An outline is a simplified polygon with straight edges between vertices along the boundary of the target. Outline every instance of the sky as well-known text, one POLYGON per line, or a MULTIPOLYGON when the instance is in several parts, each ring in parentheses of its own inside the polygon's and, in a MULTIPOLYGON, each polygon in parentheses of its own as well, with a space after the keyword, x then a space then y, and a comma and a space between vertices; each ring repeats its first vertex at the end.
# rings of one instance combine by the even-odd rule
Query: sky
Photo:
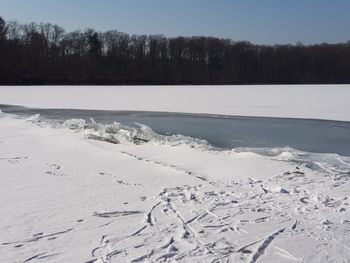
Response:
POLYGON ((48 22, 60 25, 68 31, 79 29, 93 28, 99 31, 103 31, 112 29, 131 34, 163 34, 169 37, 180 36, 211 36, 232 39, 236 41, 248 41, 258 44, 281 44, 301 42, 305 44, 346 42, 350 40, 350 0, 0 0, 0 15, 7 21, 16 20, 21 23, 38 22, 48 22))

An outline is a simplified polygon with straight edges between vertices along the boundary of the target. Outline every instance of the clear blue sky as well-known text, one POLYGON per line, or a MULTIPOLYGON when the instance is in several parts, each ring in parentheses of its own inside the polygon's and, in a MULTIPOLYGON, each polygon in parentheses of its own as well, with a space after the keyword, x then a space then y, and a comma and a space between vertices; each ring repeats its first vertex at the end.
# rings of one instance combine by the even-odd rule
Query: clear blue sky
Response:
POLYGON ((202 35, 229 38, 236 40, 247 40, 258 44, 292 43, 299 41, 307 44, 312 43, 333 42, 346 42, 350 40, 350 0, 0 0, 0 15, 7 20, 16 20, 22 23, 33 22, 49 22, 60 25, 68 31, 90 27, 100 30, 116 29, 120 31, 132 34, 155 34, 162 33, 168 36, 182 36, 202 35))

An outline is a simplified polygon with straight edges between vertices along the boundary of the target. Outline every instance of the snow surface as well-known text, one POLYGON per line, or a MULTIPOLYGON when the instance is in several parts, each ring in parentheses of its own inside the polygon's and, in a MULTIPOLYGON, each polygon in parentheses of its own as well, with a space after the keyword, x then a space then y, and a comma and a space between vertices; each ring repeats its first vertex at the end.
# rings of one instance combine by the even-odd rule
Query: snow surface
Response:
MULTIPOLYGON (((126 127, 117 123, 105 125, 79 120, 67 120, 63 125, 46 121, 38 115, 26 120, 0 112, 0 262, 239 262, 350 262, 350 158, 331 154, 312 154, 289 149, 248 149, 221 151, 214 149, 204 141, 179 135, 161 136, 142 124, 139 129, 126 127)), ((36 108, 58 108, 176 112, 255 116, 327 119, 350 121, 350 85, 313 85, 307 86, 252 86, 110 87, 0 87, 0 104, 19 105, 36 108)))
MULTIPOLYGON (((160 137, 144 126, 137 130, 115 124, 104 126, 79 120, 71 120, 62 125, 44 122, 38 115, 26 120, 4 114, 0 115, 0 217, 0 262, 252 262, 350 262, 350 195, 350 158, 323 154, 316 155, 285 149, 261 150, 261 154, 251 152, 217 151, 202 142, 181 136, 175 137, 160 137)), ((81 100, 65 98, 59 91, 60 87, 53 90, 51 102, 35 97, 35 93, 45 88, 18 88, 16 101, 11 101, 9 91, 7 100, 1 95, 1 102, 34 106, 67 107, 81 100), (32 94, 28 101, 24 101, 25 95, 32 94)), ((120 107, 121 99, 113 106, 111 98, 97 107, 120 107)), ((91 97, 89 102, 82 99, 78 106, 91 106, 98 98, 91 97)))
POLYGON ((270 86, 146 86, 125 86, 115 87, 81 86, 77 87, 67 86, 57 86, 53 87, 45 86, 18 86, 0 87, 0 104, 8 104, 25 106, 30 107, 53 108, 88 109, 113 110, 152 111, 198 113, 232 115, 251 116, 305 118, 324 119, 350 121, 350 85, 272 85, 270 86))

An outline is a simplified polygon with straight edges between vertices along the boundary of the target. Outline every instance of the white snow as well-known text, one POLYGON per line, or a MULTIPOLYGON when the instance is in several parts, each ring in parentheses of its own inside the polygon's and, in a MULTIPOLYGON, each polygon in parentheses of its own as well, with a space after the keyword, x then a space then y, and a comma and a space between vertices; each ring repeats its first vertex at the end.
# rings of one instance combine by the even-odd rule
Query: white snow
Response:
MULTIPOLYGON (((342 157, 335 154, 312 154, 289 149, 249 149, 217 151, 201 140, 180 136, 160 136, 144 125, 139 129, 124 127, 117 123, 105 126, 81 120, 69 120, 62 125, 46 122, 38 114, 26 120, 0 112, 0 262, 223 262, 341 262, 348 263, 350 258, 350 157, 342 157)), ((181 112, 231 115, 310 118, 350 121, 350 85, 320 85, 316 86, 231 86, 201 87, 195 86, 163 87, 0 87, 0 104, 20 105, 36 108, 57 108, 181 112)))
POLYGON ((57 86, 53 87, 45 86, 18 86, 0 87, 0 104, 20 105, 29 107, 113 110, 153 111, 199 113, 231 115, 303 118, 328 119, 335 120, 350 121, 350 85, 273 85, 269 86, 146 86, 125 86, 115 87, 81 86, 77 87, 67 86, 57 86))
MULTIPOLYGON (((333 155, 314 155, 286 149, 275 150, 275 155, 268 157, 249 152, 217 151, 197 147, 181 137, 179 143, 165 143, 162 137, 137 146, 130 141, 132 131, 125 130, 116 124, 108 129, 102 130, 93 123, 89 125, 79 120, 71 120, 60 128, 41 121, 38 115, 26 120, 3 114, 0 118, 0 248, 1 262, 337 262, 348 262, 350 253, 350 184, 349 180, 350 158, 333 155), (86 138, 88 134, 121 141, 121 145, 86 138)), ((150 136, 151 132, 143 126, 143 131, 150 136)))

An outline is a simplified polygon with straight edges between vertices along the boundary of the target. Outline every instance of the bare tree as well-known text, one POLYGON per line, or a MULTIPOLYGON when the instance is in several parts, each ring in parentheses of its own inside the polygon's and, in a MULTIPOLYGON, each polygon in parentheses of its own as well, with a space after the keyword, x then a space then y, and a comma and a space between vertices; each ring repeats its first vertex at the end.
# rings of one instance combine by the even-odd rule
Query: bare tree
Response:
POLYGON ((334 44, 304 45, 299 42, 295 45, 277 45, 271 46, 257 45, 247 42, 235 42, 229 39, 220 39, 212 37, 184 37, 168 38, 162 35, 130 35, 114 30, 101 33, 91 29, 66 33, 61 27, 47 23, 33 23, 22 25, 16 22, 7 22, 0 18, 0 84, 86 84, 206 84, 269 83, 350 83, 350 43, 334 44))

